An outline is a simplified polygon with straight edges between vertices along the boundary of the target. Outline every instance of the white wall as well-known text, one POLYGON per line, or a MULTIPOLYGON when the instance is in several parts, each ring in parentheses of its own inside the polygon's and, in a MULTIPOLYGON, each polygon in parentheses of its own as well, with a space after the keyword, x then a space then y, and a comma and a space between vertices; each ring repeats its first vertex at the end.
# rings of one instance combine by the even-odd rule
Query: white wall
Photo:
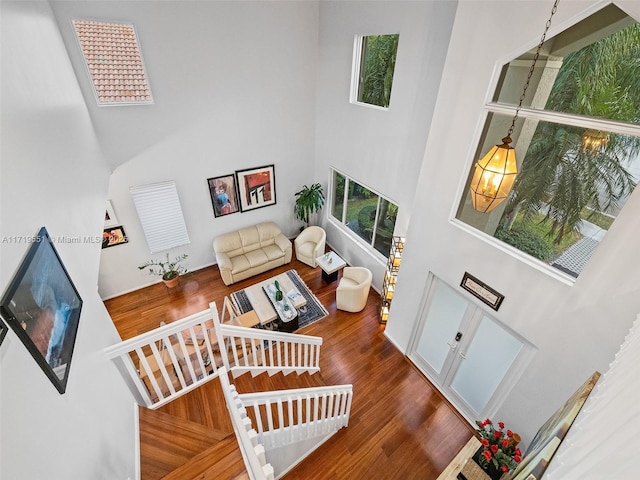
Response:
POLYGON ((640 404, 637 399, 640 389, 640 314, 633 325, 610 367, 599 380, 552 459, 552 461, 544 475, 544 479, 574 480, 591 478, 596 479, 610 478, 614 479, 635 478, 640 467, 640 439, 638 435, 640 424, 640 404))
MULTIPOLYGON (((102 298, 107 298, 160 280, 136 268, 151 257, 129 193, 130 186, 169 180, 176 181, 191 244, 171 251, 171 255, 188 253, 187 267, 194 269, 216 262, 211 245, 217 235, 266 220, 277 222, 287 236, 293 236, 301 224, 295 220, 293 213, 294 192, 312 179, 314 147, 318 8, 315 2, 146 2, 143 16, 132 10, 137 30, 145 35, 148 48, 144 52, 156 101, 158 119, 150 115, 148 122, 163 122, 164 101, 174 102, 179 91, 166 79, 179 73, 185 78, 192 76, 206 80, 207 85, 199 87, 199 107, 183 124, 115 170, 110 178, 109 195, 116 214, 129 237, 129 243, 103 250, 100 265, 99 291, 102 298), (235 171, 270 164, 275 165, 276 205, 215 218, 206 178, 230 174, 235 171), (195 42, 203 55, 183 58, 195 42)), ((178 115, 184 114, 181 106, 176 106, 178 115)))
MULTIPOLYGON (((482 106, 490 90, 494 65, 499 61, 508 61, 536 44, 550 12, 550 2, 490 2, 464 1, 459 4, 418 185, 404 256, 386 334, 399 346, 407 348, 419 314, 428 274, 432 272, 453 287, 458 286, 466 270, 506 296, 498 313, 488 311, 537 347, 537 354, 496 415, 522 436, 525 445, 550 415, 596 370, 605 372, 640 307, 640 272, 633 261, 640 232, 637 214, 640 208, 640 192, 636 191, 575 284, 568 285, 528 265, 452 224, 450 219, 458 198, 456 192, 470 167, 483 122, 482 106), (494 24, 501 19, 509 19, 496 29, 494 24)), ((596 1, 560 2, 549 37, 592 11, 596 1)), ((632 1, 615 2, 640 19, 640 4, 632 1)))
MULTIPOLYGON (((434 107, 457 2, 376 2, 348 1, 344 2, 321 2, 319 39, 320 51, 317 93, 316 180, 327 185, 329 168, 334 167, 387 197, 400 207, 395 234, 404 235, 410 218, 421 221, 422 214, 414 209, 412 202, 416 188, 432 113, 434 107), (385 111, 349 103, 349 97, 354 39, 355 35, 393 34, 399 33, 399 43, 389 110, 385 111)), ((353 265, 367 266, 374 274, 373 286, 377 289, 381 288, 385 263, 358 246, 343 229, 325 220, 328 242, 353 265)))
MULTIPOLYGON (((81 238, 100 235, 109 172, 98 146, 83 100, 48 2, 5 2, 1 4, 2 84, 1 128, 2 132, 1 159, 0 290, 5 290, 29 245, 26 241, 4 239, 19 237, 32 237, 45 225, 52 237, 81 238)), ((84 302, 66 392, 60 395, 13 332, 9 332, 0 349, 0 431, 1 453, 0 477, 7 479, 125 479, 134 476, 133 400, 113 364, 104 357, 103 348, 118 340, 118 335, 96 291, 100 248, 98 243, 65 243, 58 240, 56 247, 84 302)))

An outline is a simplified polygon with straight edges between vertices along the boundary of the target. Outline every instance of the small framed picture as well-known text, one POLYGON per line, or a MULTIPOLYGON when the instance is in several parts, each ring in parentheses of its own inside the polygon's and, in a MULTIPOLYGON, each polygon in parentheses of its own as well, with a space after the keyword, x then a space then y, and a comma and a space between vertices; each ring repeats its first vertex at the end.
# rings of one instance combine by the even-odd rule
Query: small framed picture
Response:
POLYGON ((504 296, 467 272, 466 271, 460 285, 466 290, 488 305, 493 309, 497 311, 504 299, 504 296))
POLYGON ((114 227, 118 225, 119 223, 116 217, 111 201, 107 200, 105 215, 105 219, 104 226, 105 229, 114 227))
POLYGON ((250 169, 236 171, 240 207, 243 212, 276 204, 274 165, 269 165, 250 169))
POLYGON ((108 228, 104 230, 102 240, 102 249, 117 245, 123 244, 128 242, 125 232, 122 226, 117 226, 112 228, 108 228))
POLYGON ((207 179, 215 217, 219 217, 240 211, 238 200, 235 178, 234 174, 226 175, 207 179))

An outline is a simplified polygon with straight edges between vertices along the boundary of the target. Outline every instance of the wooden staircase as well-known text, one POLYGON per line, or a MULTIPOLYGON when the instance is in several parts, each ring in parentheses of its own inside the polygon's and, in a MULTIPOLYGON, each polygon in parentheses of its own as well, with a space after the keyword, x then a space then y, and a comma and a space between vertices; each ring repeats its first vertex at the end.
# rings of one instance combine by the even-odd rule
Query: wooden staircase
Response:
MULTIPOLYGON (((215 379, 155 410, 140 407, 140 454, 141 480, 227 479, 232 480, 249 479, 229 417, 219 380, 215 379)), ((256 377, 246 374, 232 380, 240 393, 326 386, 320 373, 299 375, 278 373, 271 376, 264 372, 256 377)))

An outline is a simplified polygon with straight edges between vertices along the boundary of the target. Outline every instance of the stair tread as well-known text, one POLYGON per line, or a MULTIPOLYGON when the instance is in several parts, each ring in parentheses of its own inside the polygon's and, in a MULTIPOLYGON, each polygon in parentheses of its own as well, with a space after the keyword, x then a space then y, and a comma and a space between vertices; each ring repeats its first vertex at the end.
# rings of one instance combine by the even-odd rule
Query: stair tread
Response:
POLYGON ((198 439, 202 439, 210 443, 222 440, 230 435, 232 432, 212 428, 190 420, 177 417, 163 411, 148 409, 144 407, 140 407, 140 411, 141 431, 143 426, 148 424, 155 435, 157 431, 158 426, 164 424, 172 426, 173 433, 192 437, 198 439))
POLYGON ((239 393, 247 393, 259 391, 264 391, 305 388, 320 387, 326 386, 326 383, 319 372, 312 374, 305 372, 301 374, 286 375, 281 372, 274 374, 270 374, 265 372, 255 376, 247 375, 241 375, 233 380, 234 385, 239 393))
MULTIPOLYGON (((243 459, 226 410, 218 407, 225 404, 219 381, 215 380, 206 383, 156 410, 141 409, 140 422, 141 470, 143 480, 214 479, 244 480, 248 478, 243 459)), ((293 367, 290 372, 264 372, 255 376, 243 374, 232 381, 239 393, 304 388, 321 387, 326 385, 320 373, 297 372, 293 367)))
POLYGON ((189 479, 200 480, 231 479, 235 480, 248 479, 249 477, 246 471, 243 459, 236 440, 235 436, 230 436, 196 455, 184 464, 162 477, 162 480, 178 480, 189 479))
POLYGON ((195 422, 173 416, 169 414, 140 407, 140 458, 142 478, 147 479, 157 479, 185 463, 195 456, 208 449, 214 444, 233 436, 232 433, 210 428, 195 422))

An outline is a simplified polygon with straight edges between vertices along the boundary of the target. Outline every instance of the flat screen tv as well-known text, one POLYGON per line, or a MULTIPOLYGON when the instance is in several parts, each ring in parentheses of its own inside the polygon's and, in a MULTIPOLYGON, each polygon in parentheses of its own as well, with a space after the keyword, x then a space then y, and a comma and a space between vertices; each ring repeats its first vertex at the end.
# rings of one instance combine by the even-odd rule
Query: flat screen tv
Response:
POLYGON ((0 306, 0 315, 16 334, 59 392, 63 394, 66 388, 82 305, 82 301, 62 262, 58 253, 45 227, 42 227, 36 236, 28 239, 30 246, 20 266, 3 295, 0 306))

